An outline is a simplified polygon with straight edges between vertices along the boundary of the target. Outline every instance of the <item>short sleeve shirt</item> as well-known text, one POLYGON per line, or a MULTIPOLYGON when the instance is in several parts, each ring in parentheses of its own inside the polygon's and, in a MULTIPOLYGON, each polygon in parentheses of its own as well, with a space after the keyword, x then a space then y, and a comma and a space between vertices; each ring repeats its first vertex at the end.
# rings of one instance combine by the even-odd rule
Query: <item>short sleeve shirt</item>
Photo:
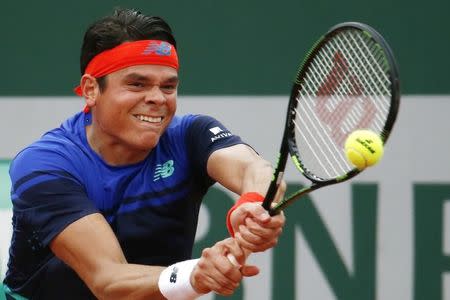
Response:
POLYGON ((64 122, 60 127, 46 133, 37 141, 20 152, 11 163, 10 176, 12 181, 13 233, 7 274, 4 282, 10 290, 26 298, 41 299, 90 299, 94 297, 75 272, 53 255, 48 245, 65 227, 84 216, 94 213, 102 213, 114 232, 129 263, 155 265, 168 265, 191 257, 201 199, 214 181, 207 175, 206 166, 210 154, 219 149, 242 143, 241 139, 233 134, 214 118, 202 115, 175 116, 156 146, 142 162, 124 166, 110 166, 95 152, 91 149, 87 141, 85 129, 91 122, 91 114, 78 113, 64 122))

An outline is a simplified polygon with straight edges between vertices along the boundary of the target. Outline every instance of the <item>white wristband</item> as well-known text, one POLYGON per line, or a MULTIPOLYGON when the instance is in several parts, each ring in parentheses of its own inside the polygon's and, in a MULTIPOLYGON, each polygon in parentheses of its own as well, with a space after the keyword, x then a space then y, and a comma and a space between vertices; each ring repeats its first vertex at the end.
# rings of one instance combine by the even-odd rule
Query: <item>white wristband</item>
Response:
POLYGON ((158 283, 159 288, 162 295, 169 300, 190 300, 195 299, 203 295, 196 292, 192 286, 190 282, 190 276, 194 268, 198 264, 199 259, 193 259, 176 263, 164 269, 160 275, 158 283))

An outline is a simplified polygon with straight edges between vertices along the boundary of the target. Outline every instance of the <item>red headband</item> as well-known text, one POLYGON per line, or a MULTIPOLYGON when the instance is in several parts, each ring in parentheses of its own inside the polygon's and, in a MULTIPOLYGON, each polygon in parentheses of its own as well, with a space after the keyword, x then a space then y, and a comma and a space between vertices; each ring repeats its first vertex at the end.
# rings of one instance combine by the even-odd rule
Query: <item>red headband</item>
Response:
MULTIPOLYGON (((119 70, 130 66, 150 64, 155 65, 162 65, 171 67, 177 70, 179 67, 177 54, 174 46, 167 42, 158 40, 138 40, 140 41, 126 42, 116 47, 102 52, 94 57, 89 63, 85 71, 85 74, 89 74, 97 78, 101 77, 119 70)), ((77 86, 74 90, 77 95, 82 96, 81 86, 77 86)))

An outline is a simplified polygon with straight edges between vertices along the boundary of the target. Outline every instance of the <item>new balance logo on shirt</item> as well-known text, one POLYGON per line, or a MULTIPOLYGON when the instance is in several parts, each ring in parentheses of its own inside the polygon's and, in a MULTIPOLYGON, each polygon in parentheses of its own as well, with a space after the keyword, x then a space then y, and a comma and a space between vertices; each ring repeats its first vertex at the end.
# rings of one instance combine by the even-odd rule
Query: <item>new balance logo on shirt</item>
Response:
POLYGON ((157 164, 156 167, 154 175, 153 180, 154 181, 160 180, 162 178, 166 178, 171 176, 174 172, 175 171, 174 162, 173 160, 169 160, 162 164, 157 164))

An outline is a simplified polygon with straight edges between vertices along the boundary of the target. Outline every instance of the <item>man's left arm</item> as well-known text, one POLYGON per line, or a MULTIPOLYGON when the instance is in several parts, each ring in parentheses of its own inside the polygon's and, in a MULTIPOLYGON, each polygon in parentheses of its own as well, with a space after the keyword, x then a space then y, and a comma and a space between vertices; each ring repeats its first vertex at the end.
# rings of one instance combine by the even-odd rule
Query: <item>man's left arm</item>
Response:
MULTIPOLYGON (((209 176, 231 191, 235 192, 241 196, 236 207, 235 205, 228 217, 229 224, 228 225, 230 233, 235 236, 241 246, 253 252, 258 252, 266 250, 276 245, 278 238, 281 233, 286 219, 282 213, 272 217, 267 212, 260 204, 267 191, 273 173, 273 169, 270 163, 262 158, 251 148, 243 143, 213 151, 207 162, 207 171, 209 176)), ((282 181, 274 201, 278 201, 284 194, 286 186, 282 181)))

